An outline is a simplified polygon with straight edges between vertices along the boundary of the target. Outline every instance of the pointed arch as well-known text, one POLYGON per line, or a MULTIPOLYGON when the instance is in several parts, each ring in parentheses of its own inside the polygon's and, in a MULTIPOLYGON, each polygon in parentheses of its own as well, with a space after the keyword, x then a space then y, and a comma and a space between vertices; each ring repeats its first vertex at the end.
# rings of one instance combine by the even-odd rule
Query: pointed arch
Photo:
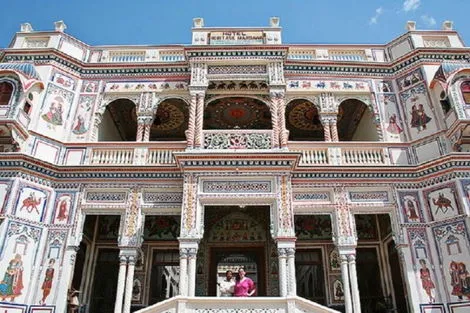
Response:
POLYGON ((324 127, 321 121, 320 114, 321 109, 319 105, 310 99, 300 97, 292 99, 287 103, 285 111, 286 129, 289 130, 289 140, 298 141, 324 141, 325 139, 324 127))
POLYGON ((339 141, 379 141, 380 138, 377 129, 377 123, 375 120, 375 115, 370 105, 368 105, 360 99, 353 97, 348 97, 340 102, 338 107, 337 128, 339 141))

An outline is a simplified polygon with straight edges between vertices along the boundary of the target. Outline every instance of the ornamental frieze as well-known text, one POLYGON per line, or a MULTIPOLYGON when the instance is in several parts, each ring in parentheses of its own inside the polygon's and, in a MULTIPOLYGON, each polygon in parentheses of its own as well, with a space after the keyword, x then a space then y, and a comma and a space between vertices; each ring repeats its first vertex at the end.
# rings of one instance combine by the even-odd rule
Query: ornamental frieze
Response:
POLYGON ((203 192, 206 193, 269 193, 273 192, 273 187, 271 181, 216 181, 203 181, 203 192))

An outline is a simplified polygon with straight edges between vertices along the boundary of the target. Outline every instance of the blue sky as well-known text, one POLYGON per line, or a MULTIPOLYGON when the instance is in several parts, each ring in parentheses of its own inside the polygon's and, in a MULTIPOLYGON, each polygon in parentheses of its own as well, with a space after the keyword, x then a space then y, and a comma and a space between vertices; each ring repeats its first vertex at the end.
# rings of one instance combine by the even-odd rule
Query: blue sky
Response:
POLYGON ((386 43, 405 32, 404 27, 407 20, 414 20, 417 24, 417 29, 440 29, 444 20, 454 21, 454 27, 461 35, 467 46, 470 46, 470 0, 297 0, 236 0, 232 1, 220 0, 135 0, 131 1, 111 0, 9 0, 4 0, 0 14, 0 48, 7 47, 22 22, 30 22, 35 30, 52 30, 54 21, 64 20, 68 27, 66 32, 91 45, 152 44, 188 44, 191 40, 192 18, 203 17, 206 26, 268 26, 270 16, 279 16, 283 32, 283 43, 386 43))

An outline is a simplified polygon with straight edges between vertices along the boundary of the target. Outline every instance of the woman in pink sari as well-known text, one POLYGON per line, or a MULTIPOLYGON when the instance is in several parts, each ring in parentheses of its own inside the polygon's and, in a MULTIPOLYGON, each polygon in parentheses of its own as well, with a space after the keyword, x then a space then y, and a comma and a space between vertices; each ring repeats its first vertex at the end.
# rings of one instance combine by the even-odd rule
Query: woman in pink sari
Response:
POLYGON ((239 297, 247 297, 252 296, 255 292, 256 291, 254 283, 251 279, 245 276, 246 274, 243 267, 238 270, 238 275, 236 281, 236 283, 234 289, 234 296, 239 297))

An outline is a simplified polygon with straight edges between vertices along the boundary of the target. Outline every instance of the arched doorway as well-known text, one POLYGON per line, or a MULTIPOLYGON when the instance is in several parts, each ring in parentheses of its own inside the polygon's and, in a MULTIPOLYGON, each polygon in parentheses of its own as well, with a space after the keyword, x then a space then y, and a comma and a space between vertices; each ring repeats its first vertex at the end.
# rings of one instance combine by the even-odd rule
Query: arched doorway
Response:
POLYGON ((269 107, 262 101, 254 98, 244 97, 226 97, 211 101, 207 105, 204 112, 204 129, 212 130, 219 129, 272 129, 271 115, 269 107))
POLYGON ((377 132, 377 128, 374 121, 374 116, 373 114, 365 103, 356 99, 349 99, 342 101, 338 109, 337 126, 339 141, 379 141, 379 137, 377 132))
POLYGON ((136 104, 128 99, 117 99, 108 104, 102 118, 102 122, 99 126, 98 137, 98 141, 136 141, 137 127, 136 104))
POLYGON ((302 99, 295 99, 288 104, 286 108, 286 127, 289 132, 289 140, 296 141, 324 141, 324 129, 320 119, 319 112, 316 106, 310 101, 302 99))
POLYGON ((10 102, 13 92, 13 86, 11 83, 5 82, 0 82, 0 106, 3 105, 8 105, 10 102))
POLYGON ((171 99, 166 99, 159 104, 155 117, 150 129, 150 134, 149 141, 185 141, 185 132, 188 128, 189 112, 187 103, 181 99, 173 98, 171 99))

